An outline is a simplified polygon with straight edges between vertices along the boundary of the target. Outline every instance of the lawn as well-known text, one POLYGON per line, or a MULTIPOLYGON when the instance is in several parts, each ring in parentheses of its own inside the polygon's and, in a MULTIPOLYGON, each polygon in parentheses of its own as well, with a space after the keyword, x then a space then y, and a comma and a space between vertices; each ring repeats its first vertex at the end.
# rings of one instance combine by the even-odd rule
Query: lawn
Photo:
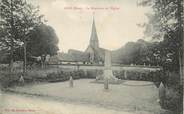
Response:
POLYGON ((50 99, 54 99, 58 101, 58 100, 62 102, 66 102, 70 104, 85 105, 93 105, 99 107, 108 108, 117 110, 121 110, 130 112, 134 112, 136 110, 142 112, 147 112, 146 114, 158 113, 162 110, 158 102, 158 90, 155 85, 151 82, 141 81, 126 81, 123 83, 119 85, 110 85, 110 89, 108 90, 104 90, 103 88, 103 84, 90 83, 94 80, 92 79, 82 79, 78 80, 74 80, 74 87, 70 89, 68 81, 64 82, 52 83, 43 83, 32 85, 27 85, 23 87, 17 87, 11 88, 12 91, 26 94, 43 96, 50 99))

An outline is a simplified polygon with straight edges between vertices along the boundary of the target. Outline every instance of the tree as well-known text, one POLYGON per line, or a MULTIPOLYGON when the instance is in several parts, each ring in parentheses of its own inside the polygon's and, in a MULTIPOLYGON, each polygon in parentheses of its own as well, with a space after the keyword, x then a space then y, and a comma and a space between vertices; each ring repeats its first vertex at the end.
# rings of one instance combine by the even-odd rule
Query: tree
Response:
MULTIPOLYGON (((42 57, 43 64, 45 61, 46 55, 48 55, 52 56, 56 54, 57 54, 58 48, 58 41, 59 41, 57 36, 53 28, 52 27, 45 24, 42 24, 38 26, 34 29, 35 30, 31 32, 29 36, 30 37, 28 41, 27 42, 26 48, 27 50, 27 59, 28 63, 26 64, 31 64, 35 62, 34 59, 35 58, 40 57, 38 56, 42 57)), ((23 60, 24 57, 23 50, 24 52, 23 47, 19 47, 21 48, 17 48, 14 53, 15 60, 23 60)))
POLYGON ((113 51, 112 57, 114 62, 119 62, 125 64, 132 64, 143 65, 145 63, 147 65, 158 65, 156 64, 154 63, 159 63, 157 59, 156 61, 156 57, 152 56, 158 51, 154 50, 155 48, 156 46, 157 48, 157 43, 155 42, 148 42, 141 39, 140 39, 136 42, 128 42, 126 45, 121 48, 117 50, 113 51))
POLYGON ((27 49, 29 56, 41 56, 42 58, 43 64, 45 61, 46 55, 52 55, 50 56, 57 54, 57 52, 59 49, 57 45, 59 40, 58 39, 58 38, 53 28, 47 25, 43 24, 39 25, 41 26, 36 27, 36 29, 32 32, 31 33, 30 37, 31 37, 27 44, 27 49))
POLYGON ((139 5, 148 6, 152 7, 153 11, 153 13, 151 14, 147 14, 149 21, 146 26, 146 28, 145 35, 150 36, 155 39, 156 38, 163 41, 161 45, 162 45, 162 52, 166 52, 164 53, 162 53, 162 58, 164 58, 171 54, 174 56, 173 60, 174 60, 171 65, 177 66, 177 68, 176 70, 180 72, 181 79, 181 83, 182 85, 183 73, 183 63, 184 57, 182 56, 183 54, 183 47, 182 43, 184 42, 183 39, 183 22, 184 18, 183 9, 183 0, 142 0, 139 4, 139 5))
POLYGON ((162 107, 167 108, 178 114, 183 112, 182 100, 183 96, 183 65, 184 59, 183 52, 184 48, 183 47, 184 43, 183 30, 184 23, 183 22, 184 18, 183 9, 183 0, 143 0, 139 3, 142 5, 151 6, 153 10, 153 14, 147 14, 149 21, 146 26, 145 36, 146 35, 150 36, 154 39, 156 39, 160 40, 160 41, 157 48, 160 52, 160 56, 163 68, 168 78, 165 82, 165 85, 168 87, 167 92, 170 89, 175 90, 169 95, 166 94, 164 98, 160 99, 165 101, 164 104, 161 104, 162 107), (179 79, 178 75, 179 73, 180 75, 180 79, 179 79), (176 83, 179 82, 180 80, 180 83, 176 83))
POLYGON ((23 43, 24 53, 24 70, 23 68, 24 73, 26 73, 27 57, 27 42, 30 40, 32 40, 30 36, 32 31, 34 31, 35 28, 41 24, 42 24, 41 18, 42 20, 43 15, 39 15, 39 9, 26 2, 24 2, 24 10, 20 13, 22 14, 22 18, 19 20, 21 20, 19 24, 21 25, 21 28, 19 30, 21 34, 22 32, 20 39, 23 43))
POLYGON ((10 51, 10 68, 12 71, 13 58, 13 54, 15 49, 21 46, 25 47, 24 48, 24 74, 26 71, 26 49, 27 41, 28 41, 30 37, 29 36, 31 32, 32 31, 33 31, 35 27, 39 26, 42 22, 41 20, 43 16, 38 13, 39 12, 38 8, 37 8, 30 4, 25 1, 27 0, 1 0, 0 7, 0 18, 1 20, 0 25, 0 29, 1 39, 0 41, 1 47, 10 51))
POLYGON ((18 2, 18 1, 16 2, 11 0, 11 1, 6 0, 2 0, 0 4, 0 35, 0 39, 1 49, 9 51, 10 55, 10 61, 9 63, 10 67, 10 71, 12 71, 13 63, 13 53, 14 49, 18 47, 20 44, 21 43, 17 40, 19 36, 18 37, 16 26, 19 19, 18 18, 18 13, 15 13, 20 11, 18 10, 22 7, 21 3, 17 4, 18 2))

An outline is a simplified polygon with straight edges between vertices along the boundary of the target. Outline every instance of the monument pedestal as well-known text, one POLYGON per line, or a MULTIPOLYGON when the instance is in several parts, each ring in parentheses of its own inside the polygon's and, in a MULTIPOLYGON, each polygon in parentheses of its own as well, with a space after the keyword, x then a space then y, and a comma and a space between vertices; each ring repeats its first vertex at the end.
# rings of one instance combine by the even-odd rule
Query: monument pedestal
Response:
POLYGON ((106 50, 105 53, 105 65, 103 75, 97 76, 96 78, 96 82, 105 82, 105 80, 108 80, 108 83, 113 84, 120 84, 122 81, 115 77, 113 74, 111 66, 111 55, 110 51, 106 50))
POLYGON ((108 82, 112 82, 120 80, 114 76, 112 70, 110 69, 106 69, 104 70, 103 79, 106 78, 110 81, 108 82))

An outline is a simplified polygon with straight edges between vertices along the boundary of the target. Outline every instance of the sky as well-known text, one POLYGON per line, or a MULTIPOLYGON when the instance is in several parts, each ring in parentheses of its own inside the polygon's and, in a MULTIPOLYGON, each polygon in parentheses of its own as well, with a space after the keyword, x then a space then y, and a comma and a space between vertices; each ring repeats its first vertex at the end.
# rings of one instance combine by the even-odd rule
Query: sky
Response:
POLYGON ((70 49, 75 49, 83 51, 86 49, 89 43, 92 25, 93 16, 94 16, 99 42, 100 47, 111 50, 117 49, 121 47, 125 44, 130 41, 136 41, 136 40, 144 37, 143 30, 144 32, 144 28, 138 27, 137 24, 142 24, 148 21, 146 15, 144 14, 150 11, 150 9, 145 7, 137 6, 137 0, 33 0, 33 4, 40 6, 40 13, 44 15, 46 20, 48 21, 47 24, 53 27, 59 39, 59 45, 60 52, 66 52, 70 49))

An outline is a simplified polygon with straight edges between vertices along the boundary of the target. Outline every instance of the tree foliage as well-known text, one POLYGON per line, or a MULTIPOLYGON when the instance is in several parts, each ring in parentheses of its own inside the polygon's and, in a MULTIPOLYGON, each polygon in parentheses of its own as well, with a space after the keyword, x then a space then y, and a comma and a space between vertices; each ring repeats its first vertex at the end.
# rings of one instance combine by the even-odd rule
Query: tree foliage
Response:
POLYGON ((178 60, 182 60, 182 55, 183 27, 184 14, 183 13, 183 0, 143 0, 139 2, 139 5, 152 7, 153 11, 152 13, 146 15, 148 16, 149 21, 146 25, 145 32, 145 36, 150 37, 151 37, 154 39, 158 39, 161 41, 157 47, 157 50, 159 50, 161 59, 161 63, 165 70, 175 71, 179 71, 179 63, 181 63, 183 62, 178 60), (167 57, 171 59, 168 61, 167 57))
POLYGON ((126 64, 131 65, 129 64, 144 65, 144 64, 147 65, 152 65, 157 66, 155 65, 160 65, 159 60, 160 62, 159 56, 159 52, 156 47, 158 46, 158 42, 148 42, 144 40, 140 39, 136 42, 129 42, 124 46, 118 50, 114 51, 113 52, 113 61, 123 63, 121 64, 126 64))
MULTIPOLYGON (((26 46, 26 44, 30 34, 33 29, 34 31, 34 28, 42 23, 41 19, 42 19, 43 16, 38 13, 39 9, 30 4, 25 1, 27 0, 1 0, 0 5, 0 45, 1 43, 0 47, 1 49, 9 51, 10 55, 10 66, 12 66, 13 60, 13 56, 15 49, 20 47, 21 46, 27 47, 26 46)), ((25 56, 26 54, 26 48, 24 49, 25 51, 25 56)), ((23 61, 26 62, 26 59, 23 61)))
POLYGON ((50 54, 48 55, 53 55, 57 54, 58 48, 57 43, 58 45, 58 38, 53 28, 47 25, 43 24, 39 26, 31 33, 31 36, 30 34, 31 39, 28 43, 27 46, 27 50, 30 55, 35 56, 40 56, 50 54))

